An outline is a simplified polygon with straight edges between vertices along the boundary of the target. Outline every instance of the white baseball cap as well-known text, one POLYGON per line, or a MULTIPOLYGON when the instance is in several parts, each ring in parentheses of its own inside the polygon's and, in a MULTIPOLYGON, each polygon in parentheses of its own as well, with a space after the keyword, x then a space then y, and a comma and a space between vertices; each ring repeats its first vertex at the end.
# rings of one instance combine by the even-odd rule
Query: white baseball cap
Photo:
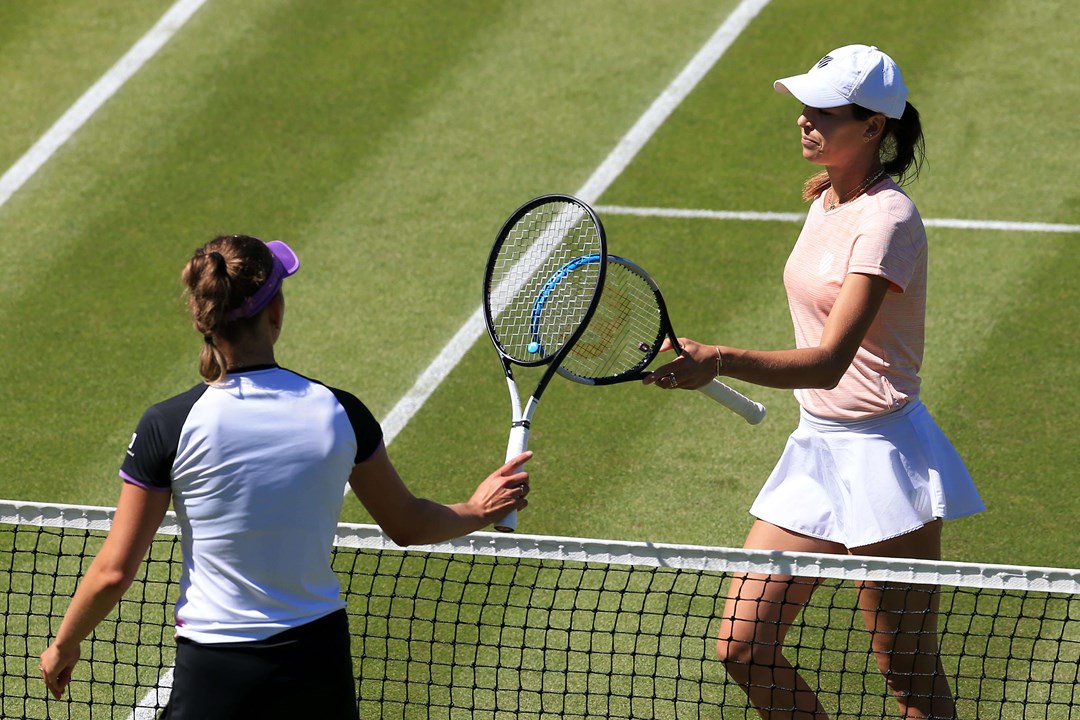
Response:
POLYGON ((779 79, 774 82, 774 88, 777 92, 790 94, 807 106, 815 108, 830 108, 853 103, 896 120, 903 115, 908 95, 899 67, 890 57, 873 46, 854 44, 836 49, 826 55, 805 74, 779 79))

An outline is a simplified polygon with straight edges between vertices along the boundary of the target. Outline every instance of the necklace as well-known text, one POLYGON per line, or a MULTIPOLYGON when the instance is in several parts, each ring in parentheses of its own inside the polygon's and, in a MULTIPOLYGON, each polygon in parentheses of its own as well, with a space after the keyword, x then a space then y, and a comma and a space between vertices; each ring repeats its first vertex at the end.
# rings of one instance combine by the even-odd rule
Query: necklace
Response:
POLYGON ((884 175, 884 169, 880 168, 874 175, 870 176, 844 198, 840 198, 833 187, 833 192, 835 199, 828 202, 827 210, 831 211, 840 205, 849 202, 873 185, 876 181, 884 175))

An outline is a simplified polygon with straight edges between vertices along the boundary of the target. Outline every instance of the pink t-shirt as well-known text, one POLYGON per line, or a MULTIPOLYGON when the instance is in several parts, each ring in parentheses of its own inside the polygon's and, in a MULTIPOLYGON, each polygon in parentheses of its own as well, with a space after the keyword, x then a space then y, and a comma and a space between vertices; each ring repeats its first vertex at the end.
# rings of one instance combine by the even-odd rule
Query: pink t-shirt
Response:
POLYGON ((794 391, 801 406, 814 415, 828 418, 855 419, 893 410, 918 397, 920 385, 919 370, 923 359, 927 261, 927 240, 923 222, 913 203, 891 179, 876 185, 870 192, 832 211, 826 211, 821 197, 814 199, 800 235, 785 266, 784 277, 797 347, 818 347, 825 323, 849 272, 885 277, 892 286, 851 364, 837 386, 831 390, 801 389, 794 391))

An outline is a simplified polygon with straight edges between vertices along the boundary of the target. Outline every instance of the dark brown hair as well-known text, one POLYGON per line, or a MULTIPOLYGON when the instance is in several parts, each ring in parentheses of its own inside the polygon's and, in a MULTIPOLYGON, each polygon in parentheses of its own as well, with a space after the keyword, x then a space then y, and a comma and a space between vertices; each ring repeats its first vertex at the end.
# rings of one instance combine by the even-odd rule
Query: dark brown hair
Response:
MULTIPOLYGON (((886 173, 894 178, 898 185, 904 185, 916 179, 925 160, 925 143, 919 113, 911 103, 907 103, 901 118, 886 118, 881 145, 879 151, 883 168, 886 173)), ((803 198, 808 201, 813 200, 830 186, 827 171, 823 170, 807 180, 803 190, 803 198)), ((867 120, 876 113, 859 105, 852 105, 852 115, 859 121, 867 120)))
POLYGON ((225 358, 215 342, 216 337, 231 340, 254 326, 254 318, 230 320, 226 317, 229 312, 237 308, 262 285, 272 271, 273 263, 271 251, 261 240, 248 235, 218 236, 196 251, 182 270, 181 278, 185 289, 185 295, 193 326, 204 338, 199 361, 199 372, 207 383, 217 383, 225 378, 227 370, 225 358))

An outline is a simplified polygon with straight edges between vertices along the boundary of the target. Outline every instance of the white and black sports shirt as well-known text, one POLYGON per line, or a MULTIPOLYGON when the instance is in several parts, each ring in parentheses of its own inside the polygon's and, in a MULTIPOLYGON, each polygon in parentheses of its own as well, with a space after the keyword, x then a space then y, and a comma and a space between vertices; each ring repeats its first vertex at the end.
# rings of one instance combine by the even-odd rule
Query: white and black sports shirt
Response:
POLYGON ((170 491, 182 530, 183 570, 176 612, 177 635, 206 643, 258 640, 306 623, 344 607, 337 578, 330 566, 330 553, 347 481, 353 466, 370 458, 382 444, 382 430, 370 411, 355 396, 273 365, 231 372, 222 384, 202 385, 150 407, 140 420, 119 474, 125 481, 153 490, 170 491))

